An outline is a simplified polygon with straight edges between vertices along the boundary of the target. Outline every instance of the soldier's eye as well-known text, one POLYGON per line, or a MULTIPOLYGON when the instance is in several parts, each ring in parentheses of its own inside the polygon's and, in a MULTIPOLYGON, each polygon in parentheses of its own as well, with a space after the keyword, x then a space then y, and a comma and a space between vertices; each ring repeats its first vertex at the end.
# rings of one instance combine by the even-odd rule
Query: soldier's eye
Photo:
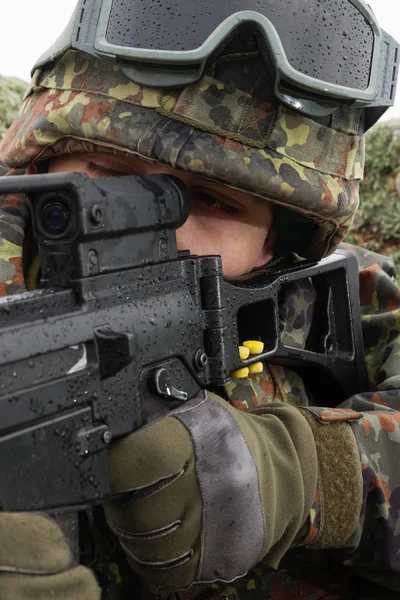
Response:
POLYGON ((241 210, 235 206, 223 201, 212 194, 198 189, 193 189, 191 193, 193 202, 198 202, 218 212, 221 212, 232 215, 237 215, 241 213, 241 210))

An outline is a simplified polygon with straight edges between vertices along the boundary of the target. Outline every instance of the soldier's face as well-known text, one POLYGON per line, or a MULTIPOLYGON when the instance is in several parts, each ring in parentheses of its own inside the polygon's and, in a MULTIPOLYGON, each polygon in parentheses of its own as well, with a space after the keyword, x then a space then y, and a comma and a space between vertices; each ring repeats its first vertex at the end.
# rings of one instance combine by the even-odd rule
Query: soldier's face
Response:
POLYGON ((190 250, 191 254, 202 255, 217 254, 221 256, 225 278, 235 278, 249 272, 254 268, 266 264, 272 257, 275 234, 272 228, 273 213, 271 204, 252 195, 219 183, 157 163, 143 160, 136 157, 125 157, 100 153, 82 154, 58 157, 51 160, 49 172, 83 171, 92 177, 104 177, 116 175, 142 175, 154 173, 172 174, 180 178, 191 191, 192 207, 189 218, 177 232, 178 250, 190 250))

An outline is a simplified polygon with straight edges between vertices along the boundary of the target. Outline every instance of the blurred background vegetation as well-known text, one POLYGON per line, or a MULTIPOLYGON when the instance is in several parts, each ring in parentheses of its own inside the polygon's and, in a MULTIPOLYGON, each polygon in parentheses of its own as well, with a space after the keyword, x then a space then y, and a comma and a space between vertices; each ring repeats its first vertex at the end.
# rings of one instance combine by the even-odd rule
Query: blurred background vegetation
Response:
POLYGON ((22 97, 27 86, 27 83, 19 79, 15 78, 4 77, 0 75, 0 139, 2 138, 5 132, 10 125, 21 103, 22 97))
POLYGON ((400 120, 393 120, 384 122, 373 127, 366 135, 366 159, 364 180, 360 186, 360 207, 353 224, 353 228, 346 241, 363 246, 373 251, 392 256, 400 273, 400 120))
MULTIPOLYGON (((363 246, 371 250, 393 256, 400 274, 400 120, 384 122, 373 127, 366 137, 367 151, 365 174, 365 178, 361 185, 361 200, 360 207, 351 232, 345 241, 363 246)), ((0 76, 0 140, 10 125, 20 105, 27 84, 19 79, 4 77, 0 76)))

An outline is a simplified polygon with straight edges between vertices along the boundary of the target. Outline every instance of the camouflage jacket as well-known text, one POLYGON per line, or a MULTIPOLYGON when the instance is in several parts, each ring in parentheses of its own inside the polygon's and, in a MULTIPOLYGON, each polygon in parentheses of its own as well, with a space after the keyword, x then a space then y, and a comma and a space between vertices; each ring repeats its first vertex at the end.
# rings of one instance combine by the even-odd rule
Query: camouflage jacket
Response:
MULTIPOLYGON (((248 410, 266 403, 279 401, 308 407, 324 423, 340 420, 351 421, 359 452, 364 485, 362 509, 357 530, 345 548, 329 551, 329 543, 317 551, 319 526, 323 518, 317 492, 310 514, 310 524, 304 547, 291 550, 282 560, 278 570, 272 570, 259 563, 244 577, 231 584, 217 583, 207 586, 196 586, 185 592, 173 595, 182 600, 217 598, 279 600, 299 598, 304 600, 358 598, 398 598, 400 591, 400 562, 398 545, 400 541, 400 499, 400 473, 396 463, 400 439, 400 308, 400 290, 396 282, 392 260, 353 247, 360 264, 360 290, 365 351, 371 389, 352 397, 336 409, 325 410, 314 405, 324 406, 324 398, 310 399, 303 381, 294 370, 276 365, 266 365, 262 374, 255 374, 244 380, 232 381, 225 389, 226 398, 239 410, 248 410)), ((24 202, 16 194, 0 200, 0 296, 25 290, 25 273, 22 254, 23 239, 29 216, 24 202)), ((122 600, 136 595, 148 598, 161 595, 136 581, 100 516, 93 521, 90 532, 98 552, 92 565, 104 590, 103 600, 122 600)), ((294 288, 287 298, 284 306, 286 322, 285 336, 290 336, 291 344, 301 346, 305 343, 309 324, 309 303, 302 301, 301 290, 294 288)))

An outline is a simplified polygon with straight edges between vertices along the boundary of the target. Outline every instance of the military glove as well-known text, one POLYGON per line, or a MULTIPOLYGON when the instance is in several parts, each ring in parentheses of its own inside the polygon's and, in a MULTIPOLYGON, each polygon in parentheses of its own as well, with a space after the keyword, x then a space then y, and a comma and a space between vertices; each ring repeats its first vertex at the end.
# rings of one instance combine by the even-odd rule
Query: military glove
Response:
POLYGON ((53 520, 44 515, 23 513, 0 513, 0 600, 100 600, 100 592, 93 573, 83 566, 74 566, 68 544, 61 530, 53 520))
POLYGON ((291 545, 307 519, 317 486, 318 465, 316 448, 311 427, 298 409, 283 403, 267 405, 250 413, 241 412, 214 394, 202 391, 199 396, 164 418, 117 442, 110 447, 109 461, 112 489, 114 493, 126 492, 123 497, 105 507, 108 523, 119 539, 133 570, 150 582, 166 590, 180 590, 195 582, 230 581, 243 575, 262 558, 268 555, 268 563, 274 567, 291 545))

